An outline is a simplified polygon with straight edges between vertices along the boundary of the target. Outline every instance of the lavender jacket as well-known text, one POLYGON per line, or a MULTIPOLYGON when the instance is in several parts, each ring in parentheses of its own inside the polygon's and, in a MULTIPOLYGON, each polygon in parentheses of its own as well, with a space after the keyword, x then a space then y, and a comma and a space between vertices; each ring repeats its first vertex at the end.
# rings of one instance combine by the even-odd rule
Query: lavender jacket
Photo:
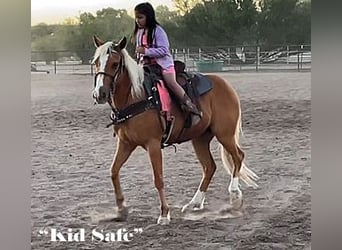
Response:
MULTIPOLYGON (((169 42, 168 37, 164 29, 159 25, 156 26, 152 47, 148 48, 145 49, 145 55, 147 56, 156 58, 156 62, 164 69, 166 69, 172 66, 174 66, 174 62, 171 54, 169 48, 169 42)), ((137 47, 142 46, 142 37, 144 30, 145 29, 139 29, 136 36, 136 45, 137 47)))

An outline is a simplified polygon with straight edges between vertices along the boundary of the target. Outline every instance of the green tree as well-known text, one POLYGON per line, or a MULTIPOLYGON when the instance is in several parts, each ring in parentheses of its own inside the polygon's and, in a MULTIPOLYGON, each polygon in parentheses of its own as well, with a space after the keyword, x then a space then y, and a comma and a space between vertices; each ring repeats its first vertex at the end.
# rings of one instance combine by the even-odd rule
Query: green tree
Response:
POLYGON ((163 25, 170 23, 173 23, 174 20, 177 16, 177 12, 175 11, 170 11, 168 7, 166 6, 160 5, 155 8, 156 16, 157 19, 159 23, 160 23, 163 25))
POLYGON ((82 61, 84 63, 88 63, 92 56, 94 51, 93 35, 96 35, 100 37, 104 40, 110 40, 117 41, 124 36, 130 38, 134 26, 134 19, 128 15, 126 10, 116 10, 112 8, 105 8, 107 9, 98 10, 95 16, 90 13, 81 13, 79 17, 79 24, 76 29, 72 28, 73 33, 69 33, 66 38, 65 43, 68 49, 75 51, 82 61))
POLYGON ((186 41, 190 46, 204 46, 227 45, 255 42, 257 31, 256 33, 257 14, 256 7, 252 0, 239 1, 229 0, 212 0, 203 2, 203 4, 195 6, 188 14, 184 15, 183 24, 184 22, 184 28, 183 32, 187 34, 186 41))
POLYGON ((292 28, 289 32, 287 36, 287 39, 288 43, 297 44, 310 44, 311 42, 311 1, 299 1, 297 3, 293 13, 292 20, 291 18, 292 25, 291 23, 292 28))
POLYGON ((79 23, 78 32, 75 32, 74 36, 69 37, 69 42, 68 44, 74 46, 70 49, 73 49, 77 54, 81 60, 83 64, 87 64, 90 60, 92 55, 93 50, 92 35, 97 33, 96 32, 98 31, 96 23, 96 17, 94 16, 90 13, 82 13, 79 18, 79 23), (75 39, 74 41, 72 40, 75 39))
POLYGON ((58 59, 57 56, 56 51, 63 50, 64 48, 63 33, 63 29, 61 25, 55 25, 39 24, 31 28, 31 50, 33 51, 32 55, 32 59, 41 61, 42 60, 48 63, 58 59), (43 53, 39 53, 36 51, 45 52, 43 53))
POLYGON ((168 34, 171 46, 174 47, 177 45, 179 38, 178 40, 179 28, 179 23, 180 17, 178 16, 176 11, 170 11, 168 7, 164 6, 160 5, 162 6, 157 6, 155 10, 156 12, 156 17, 159 23, 161 24, 168 34))
POLYGON ((235 17, 239 22, 236 28, 237 33, 234 39, 236 44, 247 45, 253 45, 258 43, 258 15, 256 2, 252 0, 237 0, 238 9, 238 13, 236 17, 235 17))
POLYGON ((306 43, 310 42, 311 10, 311 1, 287 0, 263 0, 261 3, 261 12, 259 18, 259 31, 262 42, 269 45, 274 44, 284 45, 290 43, 306 43))
POLYGON ((204 1, 200 0, 173 0, 174 3, 178 13, 181 15, 183 15, 188 14, 191 10, 193 8, 198 4, 200 4, 204 1))
MULTIPOLYGON (((177 11, 171 11, 165 6, 156 6, 156 13, 157 19, 167 32, 172 48, 181 48, 190 47, 252 45, 256 44, 265 45, 310 44, 311 34, 311 1, 297 0, 262 0, 258 1, 248 0, 174 0, 178 3, 177 11)), ((32 51, 45 51, 68 50, 74 52, 84 63, 88 63, 94 52, 93 35, 97 35, 104 40, 112 40, 117 41, 125 36, 131 41, 134 24, 134 19, 124 10, 118 10, 111 8, 99 9, 95 14, 85 12, 80 14, 76 20, 69 18, 61 25, 49 25, 42 23, 31 27, 31 45, 32 51)), ((55 59, 55 53, 41 54, 48 62, 55 59)), ((129 42, 127 48, 130 53, 134 53, 134 45, 129 42)))
POLYGON ((36 25, 32 27, 31 28, 31 40, 32 42, 38 40, 42 37, 49 35, 54 32, 54 26, 45 24, 46 23, 41 23, 36 25))
POLYGON ((96 12, 96 23, 99 36, 103 37, 103 39, 108 40, 112 39, 117 40, 121 39, 124 36, 131 36, 134 26, 134 19, 128 15, 127 11, 122 9, 117 10, 112 8, 107 8, 96 12))

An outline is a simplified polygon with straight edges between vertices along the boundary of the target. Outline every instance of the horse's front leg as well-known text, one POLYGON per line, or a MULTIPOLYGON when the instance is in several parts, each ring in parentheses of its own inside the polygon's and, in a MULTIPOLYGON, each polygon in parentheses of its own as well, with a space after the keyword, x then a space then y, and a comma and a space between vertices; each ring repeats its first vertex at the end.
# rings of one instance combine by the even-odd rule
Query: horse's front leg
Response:
POLYGON ((164 187, 163 174, 162 157, 162 153, 160 145, 160 142, 156 140, 148 145, 148 151, 153 170, 154 176, 154 180, 155 186, 158 191, 159 195, 161 208, 161 212, 159 217, 157 223, 162 225, 169 224, 170 222, 170 213, 166 198, 164 187))
POLYGON ((124 204, 124 198, 122 192, 121 186, 120 185, 119 172, 124 163, 125 163, 133 151, 136 147, 136 145, 132 145, 119 139, 118 140, 117 146, 116 150, 111 169, 111 175, 112 183, 113 185, 116 198, 116 202, 118 210, 118 215, 116 219, 121 221, 122 220, 126 220, 127 218, 128 213, 127 209, 124 204))

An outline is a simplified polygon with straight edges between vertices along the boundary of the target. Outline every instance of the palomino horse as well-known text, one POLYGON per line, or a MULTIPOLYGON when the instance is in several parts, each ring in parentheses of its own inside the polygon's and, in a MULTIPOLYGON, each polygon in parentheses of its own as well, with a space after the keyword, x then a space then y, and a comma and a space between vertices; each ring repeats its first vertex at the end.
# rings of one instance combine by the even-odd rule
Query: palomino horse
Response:
MULTIPOLYGON (((216 168, 209 146, 215 136, 221 145, 221 155, 225 169, 231 174, 231 180, 228 189, 230 196, 230 202, 240 207, 242 203, 242 193, 239 187, 239 178, 248 186, 257 187, 256 181, 257 175, 243 164, 244 154, 238 143, 241 126, 241 112, 239 99, 233 88, 219 76, 213 75, 207 75, 213 86, 212 90, 201 96, 199 100, 199 105, 203 113, 201 121, 187 130, 179 140, 179 135, 183 129, 185 120, 184 115, 177 105, 172 104, 172 112, 176 119, 169 143, 176 143, 191 140, 197 156, 203 168, 203 176, 197 191, 191 201, 183 207, 182 211, 189 209, 198 210, 203 209, 205 195, 216 168)), ((160 197, 161 211, 157 224, 168 224, 170 220, 170 212, 164 189, 161 142, 163 134, 159 111, 155 109, 149 109, 114 127, 115 133, 118 137, 116 150, 111 169, 111 178, 114 189, 118 211, 118 219, 126 220, 127 212, 124 202, 124 197, 120 186, 119 171, 137 146, 141 146, 148 152, 154 175, 154 183, 160 197)), ((126 38, 121 39, 120 43, 107 42, 105 43, 94 35, 94 42, 97 48, 94 55, 93 61, 96 73, 94 87, 92 94, 97 104, 109 103, 113 110, 121 110, 133 104, 146 99, 143 83, 144 77, 143 67, 137 63, 128 53, 126 49, 126 38)))

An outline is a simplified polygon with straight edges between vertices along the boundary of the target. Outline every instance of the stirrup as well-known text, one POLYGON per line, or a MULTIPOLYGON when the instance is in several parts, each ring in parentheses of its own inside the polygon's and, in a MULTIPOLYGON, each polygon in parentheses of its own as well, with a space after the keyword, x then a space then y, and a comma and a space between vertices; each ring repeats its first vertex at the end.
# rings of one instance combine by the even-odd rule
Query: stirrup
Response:
POLYGON ((190 113, 193 113, 191 114, 196 115, 200 117, 201 119, 203 115, 203 112, 198 110, 197 108, 195 111, 190 111, 190 113))
POLYGON ((169 140, 172 133, 174 127, 175 121, 176 120, 174 116, 171 118, 173 118, 172 121, 167 121, 166 130, 164 131, 168 134, 164 134, 163 137, 162 141, 162 145, 166 146, 168 144, 168 140, 169 140))
POLYGON ((199 111, 197 107, 196 108, 195 104, 191 103, 192 106, 193 104, 193 107, 189 107, 187 104, 183 104, 182 107, 182 109, 186 112, 188 112, 195 115, 199 116, 201 119, 203 115, 202 111, 199 111))
POLYGON ((202 118, 202 112, 199 113, 201 113, 200 115, 194 114, 191 113, 190 122, 191 120, 191 126, 189 127, 197 125, 199 122, 200 124, 200 122, 202 118))

